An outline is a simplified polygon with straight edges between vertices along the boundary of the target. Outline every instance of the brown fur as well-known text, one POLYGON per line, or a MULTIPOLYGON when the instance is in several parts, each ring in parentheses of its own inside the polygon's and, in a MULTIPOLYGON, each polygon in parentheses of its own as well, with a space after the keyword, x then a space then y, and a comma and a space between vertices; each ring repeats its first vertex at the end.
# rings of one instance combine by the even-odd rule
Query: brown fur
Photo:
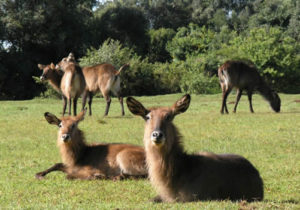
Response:
MULTIPOLYGON (((114 66, 107 63, 97 64, 98 65, 84 67, 82 70, 86 81, 86 88, 83 97, 83 109, 86 103, 86 99, 88 98, 89 110, 89 115, 92 115, 92 109, 91 109, 93 94, 98 91, 100 91, 106 101, 106 106, 105 115, 107 115, 109 111, 110 103, 111 103, 110 92, 117 96, 120 102, 122 115, 124 115, 123 98, 121 95, 121 90, 120 86, 121 80, 119 76, 122 70, 128 67, 130 65, 128 64, 123 65, 119 70, 116 70, 114 66)), ((74 54, 71 52, 67 58, 68 62, 72 62, 78 65, 75 60, 74 54)))
POLYGON ((38 64, 38 68, 43 71, 42 75, 40 77, 41 81, 48 81, 51 86, 58 92, 61 93, 60 84, 61 84, 61 80, 63 76, 64 72, 56 69, 54 64, 52 63, 48 65, 38 64))
POLYGON ((71 115, 71 102, 73 98, 73 114, 76 115, 76 111, 77 101, 80 96, 84 92, 86 85, 85 79, 81 68, 77 65, 73 63, 69 63, 66 58, 64 58, 57 64, 56 68, 64 71, 64 74, 61 81, 60 88, 62 92, 63 96, 64 103, 63 108, 63 116, 65 113, 67 101, 68 99, 69 107, 69 115, 71 115))
POLYGON ((172 122, 173 118, 178 114, 186 111, 189 106, 190 100, 190 95, 185 95, 171 107, 163 107, 147 109, 139 102, 132 97, 128 97, 126 102, 130 111, 134 114, 142 116, 146 121, 145 126, 144 139, 144 143, 146 155, 146 160, 150 180, 159 195, 153 200, 157 201, 172 202, 178 201, 185 202, 199 200, 219 200, 223 199, 238 200, 244 199, 248 201, 263 200, 263 183, 259 173, 249 161, 241 156, 232 154, 217 154, 204 152, 196 154, 189 154, 185 153, 181 142, 181 137, 177 129, 172 122))
POLYGON ((75 179, 100 179, 104 178, 111 179, 119 179, 129 177, 147 177, 147 171, 145 163, 145 153, 143 147, 127 144, 96 144, 90 145, 86 144, 83 132, 76 126, 84 118, 85 110, 75 117, 64 117, 60 120, 54 115, 50 113, 45 113, 45 117, 48 123, 59 126, 57 142, 61 155, 62 163, 58 163, 46 170, 36 174, 37 179, 42 179, 49 173, 53 171, 61 171, 67 174, 67 178, 75 179))
POLYGON ((270 104, 272 108, 275 112, 280 112, 280 99, 277 93, 270 89, 270 88, 264 81, 253 64, 248 64, 244 62, 240 61, 226 61, 223 65, 219 67, 218 71, 218 75, 220 80, 220 84, 223 92, 221 112, 223 114, 225 109, 226 113, 228 113, 227 105, 226 104, 226 100, 229 94, 234 87, 237 88, 237 95, 235 104, 233 112, 235 113, 239 101, 243 90, 247 91, 250 108, 250 110, 253 114, 254 111, 252 105, 252 94, 254 90, 257 90, 270 104))

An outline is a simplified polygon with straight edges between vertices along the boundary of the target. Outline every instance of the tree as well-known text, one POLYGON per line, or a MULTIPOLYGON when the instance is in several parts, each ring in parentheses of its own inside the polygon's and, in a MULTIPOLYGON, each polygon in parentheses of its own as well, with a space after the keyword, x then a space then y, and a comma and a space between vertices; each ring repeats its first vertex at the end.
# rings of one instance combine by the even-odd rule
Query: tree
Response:
POLYGON ((45 63, 56 62, 66 55, 71 51, 78 55, 83 54, 89 44, 89 30, 88 23, 93 16, 92 9, 95 0, 67 0, 63 1, 29 0, 2 0, 0 3, 0 34, 2 32, 0 39, 1 48, 5 47, 4 51, 1 56, 3 56, 1 72, 7 79, 0 78, 2 97, 7 98, 22 99, 34 97, 37 93, 37 87, 31 76, 38 74, 37 67, 37 63, 45 63))
POLYGON ((148 41, 149 39, 146 32, 148 28, 148 22, 143 13, 137 8, 133 7, 129 7, 123 6, 119 4, 115 5, 111 4, 104 9, 95 12, 98 19, 98 23, 96 26, 101 32, 98 37, 101 43, 109 38, 121 41, 124 45, 135 49, 139 54, 146 54, 147 50, 148 41))
POLYGON ((167 42, 169 41, 175 36, 176 32, 172 29, 160 28, 161 29, 156 29, 158 30, 153 29, 149 31, 150 40, 148 56, 149 59, 151 63, 158 62, 167 62, 171 61, 171 57, 170 54, 166 49, 167 42))

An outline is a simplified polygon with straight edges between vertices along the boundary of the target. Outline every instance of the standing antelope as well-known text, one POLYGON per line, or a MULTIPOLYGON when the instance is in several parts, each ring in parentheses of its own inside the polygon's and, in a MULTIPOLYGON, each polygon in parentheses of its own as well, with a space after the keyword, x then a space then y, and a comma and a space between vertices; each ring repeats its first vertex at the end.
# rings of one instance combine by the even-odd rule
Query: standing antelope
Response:
POLYGON ((42 75, 40 76, 40 80, 43 81, 48 81, 51 86, 58 92, 61 93, 60 87, 61 83, 61 80, 63 76, 64 72, 56 69, 54 64, 52 63, 48 65, 38 64, 38 68, 43 71, 42 75))
POLYGON ((63 58, 56 66, 57 69, 60 69, 64 71, 64 74, 62 78, 60 88, 62 92, 63 96, 64 103, 63 106, 63 116, 65 113, 67 102, 68 99, 69 109, 69 115, 71 115, 71 102, 73 98, 73 114, 76 115, 77 103, 77 101, 80 96, 84 92, 86 85, 85 79, 81 69, 80 66, 76 65, 75 63, 71 63, 67 61, 67 58, 63 58))
MULTIPOLYGON (((86 103, 86 99, 88 98, 89 110, 89 115, 92 115, 92 109, 91 109, 93 94, 98 91, 100 91, 105 99, 106 103, 105 116, 108 115, 109 110, 111 101, 110 92, 117 96, 120 102, 122 115, 124 115, 123 97, 121 95, 121 90, 120 85, 121 81, 120 76, 121 71, 129 66, 129 64, 125 64, 121 66, 119 70, 116 70, 114 66, 107 63, 97 64, 98 65, 84 67, 82 71, 84 75, 86 83, 86 88, 83 95, 83 109, 86 103)), ((67 61, 77 64, 74 56, 71 52, 67 58, 67 61)))
POLYGON ((221 112, 223 115, 225 107, 226 114, 228 111, 226 103, 226 100, 233 87, 237 88, 237 93, 236 100, 233 112, 235 113, 237 106, 242 94, 242 91, 245 90, 247 91, 250 108, 250 110, 253 114, 254 111, 252 105, 252 94, 255 89, 270 103, 270 105, 275 112, 280 112, 280 108, 281 102, 279 97, 277 93, 270 88, 259 74, 255 66, 252 64, 249 65, 244 62, 240 61, 226 61, 223 65, 218 68, 218 74, 223 95, 222 101, 221 112))
POLYGON ((185 95, 180 99, 171 107, 163 107, 147 109, 139 102, 132 97, 128 97, 126 101, 129 109, 134 115, 139 115, 145 120, 144 143, 146 155, 146 162, 151 183, 160 195, 153 200, 155 201, 174 202, 176 201, 183 202, 199 200, 217 200, 224 199, 237 200, 244 199, 248 201, 263 200, 263 182, 257 170, 248 160, 241 156, 232 154, 216 154, 210 153, 188 154, 184 152, 179 132, 172 122, 173 118, 178 114, 185 112, 188 108, 190 103, 190 95, 185 95))
POLYGON ((58 147, 59 147, 62 160, 62 163, 58 163, 46 170, 36 174, 36 178, 41 179, 45 177, 49 173, 53 171, 61 171, 67 174, 67 178, 72 179, 99 179, 103 178, 114 179, 118 179, 130 177, 147 177, 147 171, 145 163, 145 153, 143 147, 126 144, 96 144, 90 145, 86 144, 83 132, 77 127, 78 123, 83 120, 86 110, 84 110, 76 116, 70 116, 59 119, 53 114, 46 112, 44 115, 49 124, 53 124, 59 127, 57 142, 58 147))

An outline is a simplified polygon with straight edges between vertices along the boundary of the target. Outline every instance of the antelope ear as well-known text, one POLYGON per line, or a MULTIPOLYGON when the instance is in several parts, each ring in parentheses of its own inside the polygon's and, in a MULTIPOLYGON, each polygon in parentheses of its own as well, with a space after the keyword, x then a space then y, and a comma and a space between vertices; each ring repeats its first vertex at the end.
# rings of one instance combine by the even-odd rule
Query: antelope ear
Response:
POLYGON ((141 103, 132 97, 127 97, 126 101, 128 108, 132 114, 133 113, 134 115, 138 115, 145 119, 146 119, 146 116, 150 111, 145 108, 141 103))
POLYGON ((67 62, 75 62, 75 57, 73 53, 71 52, 70 52, 67 58, 67 62))
POLYGON ((58 126, 61 122, 62 121, 55 116, 55 115, 48 112, 44 113, 44 116, 45 118, 49 124, 53 124, 58 126))
POLYGON ((42 64, 38 64, 38 68, 41 70, 43 70, 45 67, 46 66, 42 64))
POLYGON ((191 100, 191 96, 188 94, 185 95, 180 99, 176 101, 172 107, 173 112, 175 116, 176 115, 184 112, 189 108, 189 106, 191 100))
POLYGON ((54 63, 51 63, 50 66, 51 69, 55 70, 55 66, 54 63))
POLYGON ((84 120, 85 115, 87 111, 87 108, 83 108, 85 109, 81 111, 76 117, 76 118, 78 122, 84 120))

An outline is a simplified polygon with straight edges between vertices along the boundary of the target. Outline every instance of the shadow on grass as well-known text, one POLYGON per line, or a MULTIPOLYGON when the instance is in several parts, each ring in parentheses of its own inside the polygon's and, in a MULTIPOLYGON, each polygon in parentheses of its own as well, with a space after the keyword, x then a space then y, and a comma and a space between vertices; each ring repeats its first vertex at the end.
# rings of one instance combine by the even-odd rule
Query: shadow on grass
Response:
POLYGON ((124 118, 129 119, 134 117, 130 115, 125 115, 127 116, 105 116, 102 118, 111 119, 120 119, 124 118))
POLYGON ((106 124, 106 122, 104 120, 100 119, 99 119, 96 121, 100 124, 106 124))
POLYGON ((299 204, 299 201, 297 200, 292 199, 279 201, 275 200, 270 200, 266 199, 261 202, 264 202, 272 203, 279 204, 299 204))

